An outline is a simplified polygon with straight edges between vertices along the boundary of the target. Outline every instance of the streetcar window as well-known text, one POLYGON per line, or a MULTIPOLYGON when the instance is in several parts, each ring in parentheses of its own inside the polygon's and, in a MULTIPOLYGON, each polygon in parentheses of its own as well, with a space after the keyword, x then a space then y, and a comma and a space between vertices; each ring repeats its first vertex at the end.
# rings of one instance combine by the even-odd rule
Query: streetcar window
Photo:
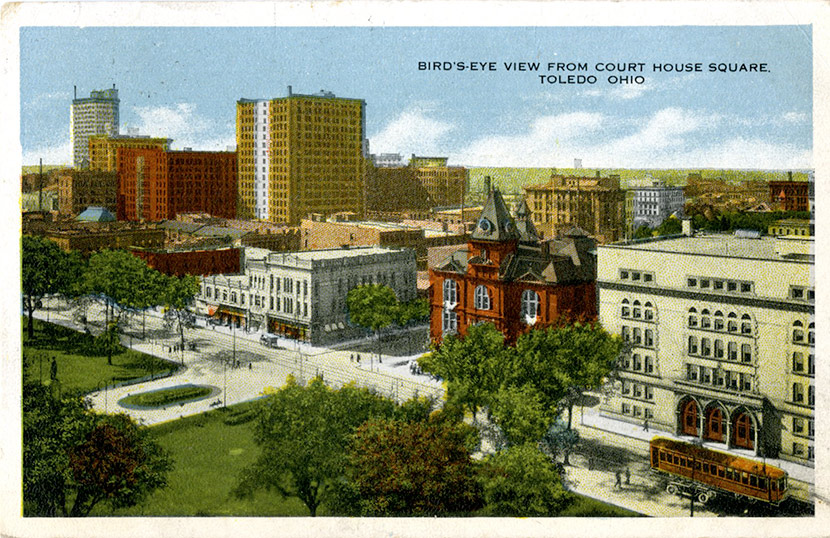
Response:
POLYGON ((719 477, 724 478, 725 475, 725 471, 724 467, 720 466, 718 468, 718 473, 717 473, 719 477))
POLYGON ((749 480, 748 474, 746 472, 742 472, 741 475, 741 483, 746 484, 748 484, 749 480))
POLYGON ((780 482, 780 488, 778 488, 782 491, 785 491, 787 487, 786 484, 786 478, 781 478, 779 482, 780 482))
POLYGON ((760 489, 765 490, 767 490, 767 480, 765 477, 761 477, 760 479, 759 477, 759 485, 760 489))
POLYGON ((700 471, 701 469, 701 462, 697 461, 695 461, 695 470, 700 471))
POLYGON ((665 461, 667 458, 666 459, 666 454, 664 452, 660 452, 660 454, 659 456, 661 461, 665 461))
POLYGON ((675 465, 679 465, 680 461, 680 459, 677 455, 673 455, 673 462, 675 465))
POLYGON ((708 463, 704 463, 703 466, 703 471, 708 474, 709 472, 710 474, 710 468, 708 463))
POLYGON ((733 471, 732 469, 726 469, 726 478, 730 480, 735 480, 734 476, 733 471))
POLYGON ((777 491, 778 489, 778 481, 774 480, 772 480, 771 483, 771 490, 773 491, 777 491))
POLYGON ((758 481, 756 476, 754 475, 750 475, 749 479, 750 483, 750 486, 758 488, 758 481))

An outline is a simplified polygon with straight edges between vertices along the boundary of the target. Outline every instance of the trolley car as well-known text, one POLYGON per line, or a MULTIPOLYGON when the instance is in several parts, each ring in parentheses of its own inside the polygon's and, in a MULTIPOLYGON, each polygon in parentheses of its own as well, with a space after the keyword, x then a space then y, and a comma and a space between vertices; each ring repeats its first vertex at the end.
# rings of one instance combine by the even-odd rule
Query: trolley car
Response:
POLYGON ((760 501, 777 505, 788 496, 787 473, 779 468, 756 461, 692 444, 666 438, 656 437, 650 443, 650 460, 651 470, 668 477, 669 481, 665 491, 671 494, 685 493, 692 495, 703 504, 718 495, 727 494, 752 501, 760 501))

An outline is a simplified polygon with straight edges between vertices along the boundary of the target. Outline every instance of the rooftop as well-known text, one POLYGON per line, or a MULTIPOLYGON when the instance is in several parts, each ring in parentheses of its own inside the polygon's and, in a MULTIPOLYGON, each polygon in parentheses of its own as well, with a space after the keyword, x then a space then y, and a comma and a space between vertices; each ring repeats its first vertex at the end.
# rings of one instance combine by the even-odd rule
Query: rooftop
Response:
POLYGON ((727 234, 702 234, 693 236, 675 236, 651 240, 601 245, 597 248, 615 248, 661 252, 667 252, 697 255, 768 260, 797 259, 805 261, 805 256, 786 257, 782 254, 786 252, 814 252, 814 243, 811 238, 800 238, 796 239, 765 236, 758 238, 745 238, 727 234))

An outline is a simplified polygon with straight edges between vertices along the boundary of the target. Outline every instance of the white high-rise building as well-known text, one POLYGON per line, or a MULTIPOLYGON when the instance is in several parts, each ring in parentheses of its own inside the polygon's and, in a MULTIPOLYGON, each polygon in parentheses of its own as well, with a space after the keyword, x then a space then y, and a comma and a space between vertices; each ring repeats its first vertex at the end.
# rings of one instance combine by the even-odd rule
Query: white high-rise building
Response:
POLYGON ((73 153, 73 167, 78 168, 87 167, 89 162, 89 136, 94 135, 105 135, 114 136, 119 134, 119 104, 118 91, 113 84, 113 89, 91 91, 89 98, 74 98, 71 106, 70 129, 71 142, 73 153))

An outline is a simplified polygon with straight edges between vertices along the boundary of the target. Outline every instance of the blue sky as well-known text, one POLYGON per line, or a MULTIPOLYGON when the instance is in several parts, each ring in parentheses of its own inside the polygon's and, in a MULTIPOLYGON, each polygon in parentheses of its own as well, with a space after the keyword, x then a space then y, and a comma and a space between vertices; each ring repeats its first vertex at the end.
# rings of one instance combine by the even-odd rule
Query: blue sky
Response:
POLYGON ((21 137, 24 164, 34 164, 41 155, 48 163, 69 162, 69 109, 75 84, 81 97, 116 84, 121 101, 121 129, 136 128, 143 134, 172 137, 176 148, 223 149, 235 143, 235 104, 238 99, 284 97, 290 84, 295 93, 313 93, 325 88, 339 96, 364 98, 371 151, 448 156, 451 163, 472 166, 572 166, 574 158, 581 158, 585 167, 671 168, 724 167, 772 169, 812 167, 812 41, 810 26, 713 27, 439 27, 113 28, 28 27, 20 29, 21 137), (546 67, 549 62, 579 62, 588 64, 588 72, 570 74, 596 75, 596 84, 541 84, 539 75, 569 75, 546 67), (594 70, 597 63, 645 63, 643 70, 624 74, 643 77, 643 84, 609 84, 606 73, 594 70), (419 71, 420 61, 497 62, 495 72, 419 71), (767 63, 767 73, 710 73, 711 63, 767 63), (654 73, 653 64, 702 63, 702 73, 654 73), (503 62, 541 62, 540 72, 507 72, 503 62))

